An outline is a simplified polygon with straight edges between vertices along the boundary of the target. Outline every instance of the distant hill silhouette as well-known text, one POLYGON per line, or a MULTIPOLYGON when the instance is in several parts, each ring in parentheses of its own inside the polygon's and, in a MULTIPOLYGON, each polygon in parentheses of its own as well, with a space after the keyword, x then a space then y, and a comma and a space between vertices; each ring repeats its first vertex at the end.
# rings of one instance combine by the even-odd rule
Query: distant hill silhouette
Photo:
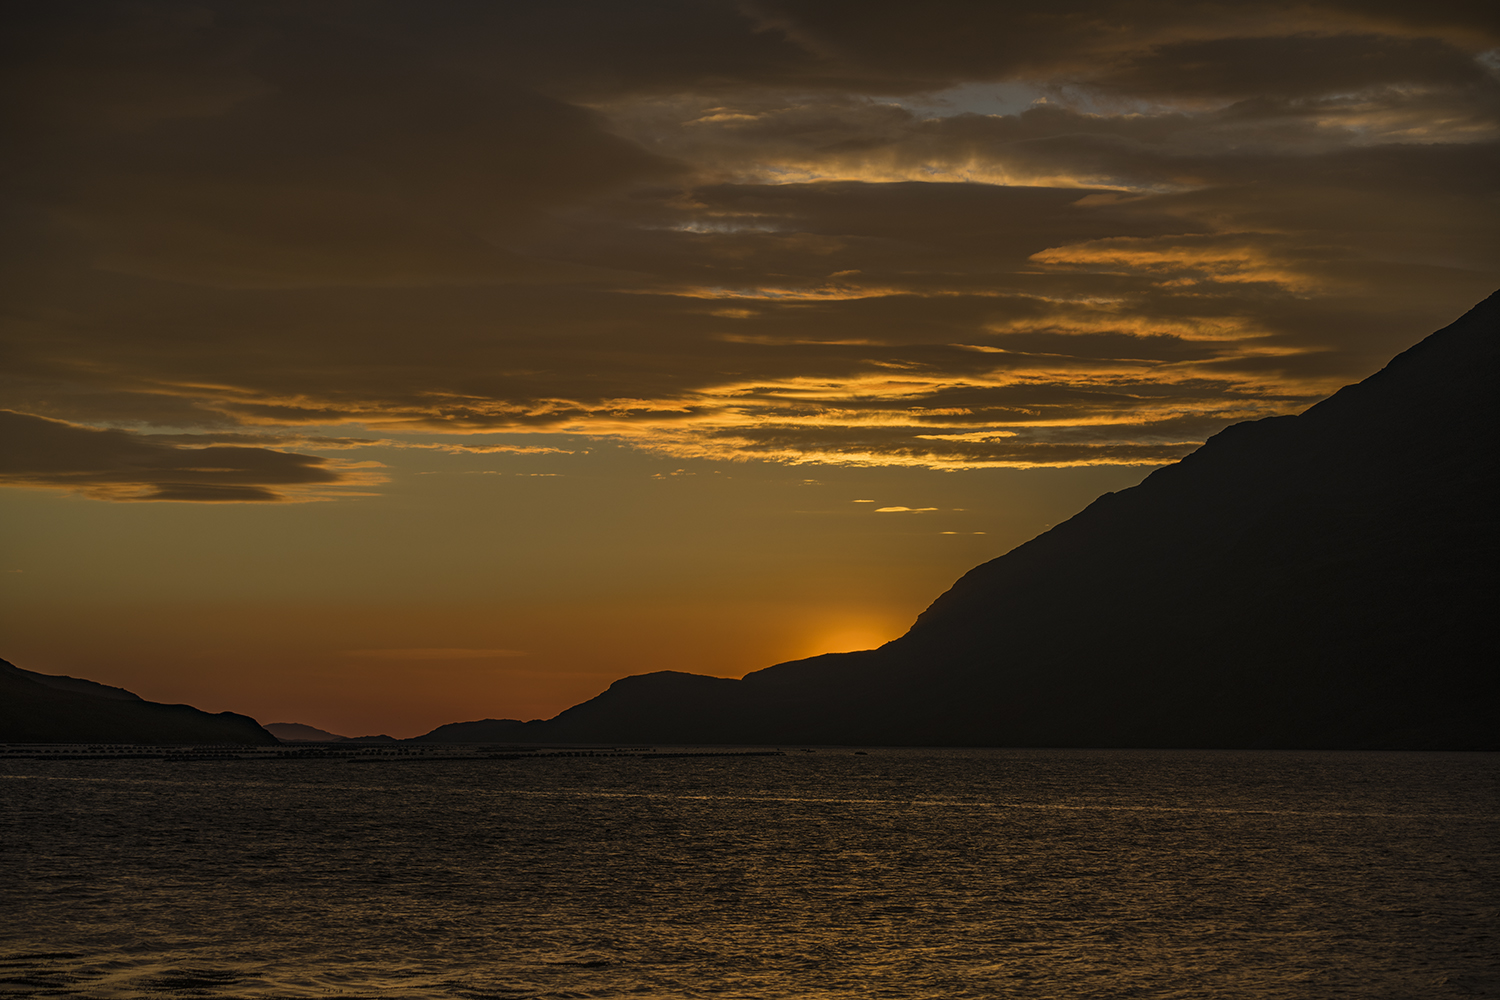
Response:
POLYGON ((262 727, 282 741, 324 742, 344 740, 348 738, 309 725, 298 723, 267 723, 262 727))
POLYGON ((1385 369, 1302 413, 1232 425, 1179 462, 1150 474, 1139 486, 1101 497, 1076 516, 961 578, 923 613, 907 634, 875 650, 820 656, 774 666, 735 680, 666 671, 623 678, 599 696, 544 722, 491 721, 448 725, 423 738, 520 741, 1275 748, 1500 748, 1496 676, 1497 457, 1495 408, 1500 301, 1500 292, 1393 360, 1385 369))
POLYGON ((0 659, 0 742, 37 743, 130 743, 163 744, 187 743, 276 744, 278 740, 249 717, 227 712, 212 715, 186 705, 169 705, 145 701, 129 691, 85 680, 24 670, 0 659))
POLYGON ((528 724, 517 720, 501 720, 487 719, 477 721, 446 724, 424 735, 415 737, 413 741, 440 743, 501 743, 527 739, 528 724))

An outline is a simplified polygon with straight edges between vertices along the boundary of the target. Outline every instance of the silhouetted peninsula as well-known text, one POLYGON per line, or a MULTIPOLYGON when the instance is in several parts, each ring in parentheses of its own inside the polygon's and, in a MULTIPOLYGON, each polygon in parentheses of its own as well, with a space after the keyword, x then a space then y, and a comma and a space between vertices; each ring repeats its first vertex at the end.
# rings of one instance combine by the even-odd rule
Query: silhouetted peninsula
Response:
POLYGON ((328 742, 345 740, 349 738, 302 723, 266 723, 263 727, 283 742, 328 742))
POLYGON ((961 578, 923 613, 907 634, 877 649, 778 664, 736 680, 673 672, 632 676, 546 722, 491 721, 448 725, 421 739, 486 741, 1279 748, 1500 748, 1496 715, 1496 472, 1497 294, 1396 358, 1383 370, 1303 412, 1232 425, 1182 460, 1152 473, 1137 487, 1103 496, 1076 516, 961 578))
POLYGON ((146 701, 131 692, 91 681, 28 671, 0 659, 0 742, 26 743, 249 744, 275 744, 279 741, 250 717, 228 712, 211 714, 186 705, 170 705, 146 701))

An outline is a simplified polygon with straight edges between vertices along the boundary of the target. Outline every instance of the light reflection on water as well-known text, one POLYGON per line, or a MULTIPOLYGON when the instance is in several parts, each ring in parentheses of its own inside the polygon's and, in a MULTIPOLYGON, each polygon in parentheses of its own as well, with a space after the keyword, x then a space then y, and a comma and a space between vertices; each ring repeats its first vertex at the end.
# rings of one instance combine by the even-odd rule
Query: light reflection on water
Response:
POLYGON ((359 767, 343 761, 0 761, 0 996, 53 997, 1095 997, 1463 997, 1500 995, 1494 927, 1500 924, 1500 758, 1479 754, 1205 752, 1201 751, 829 750, 781 757, 498 760, 440 764, 402 759, 359 767))

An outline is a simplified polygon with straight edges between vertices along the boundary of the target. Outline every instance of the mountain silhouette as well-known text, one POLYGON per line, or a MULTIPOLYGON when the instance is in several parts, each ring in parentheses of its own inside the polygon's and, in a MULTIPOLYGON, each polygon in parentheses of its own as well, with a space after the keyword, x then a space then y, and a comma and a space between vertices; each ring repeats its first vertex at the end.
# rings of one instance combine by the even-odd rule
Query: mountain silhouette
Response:
POLYGON ((143 700, 132 692, 87 680, 32 672, 0 659, 0 743, 274 744, 279 741, 251 718, 228 712, 211 714, 186 705, 168 705, 143 700))
POLYGON ((426 734, 414 738, 415 741, 441 743, 498 743, 529 739, 527 735, 537 724, 507 719, 500 720, 487 719, 476 721, 446 724, 426 734))
POLYGON ((1496 709, 1496 462, 1494 406, 1499 292, 1374 375, 1295 415, 1235 424, 1133 488, 1103 495, 1078 515, 970 572, 931 605, 905 635, 877 649, 819 656, 769 667, 736 680, 667 671, 624 678, 596 697, 544 722, 491 721, 444 726, 422 740, 495 738, 512 741, 1271 748, 1500 748, 1496 709))
POLYGON ((262 727, 282 741, 321 742, 341 741, 348 738, 312 726, 300 723, 267 723, 262 727))

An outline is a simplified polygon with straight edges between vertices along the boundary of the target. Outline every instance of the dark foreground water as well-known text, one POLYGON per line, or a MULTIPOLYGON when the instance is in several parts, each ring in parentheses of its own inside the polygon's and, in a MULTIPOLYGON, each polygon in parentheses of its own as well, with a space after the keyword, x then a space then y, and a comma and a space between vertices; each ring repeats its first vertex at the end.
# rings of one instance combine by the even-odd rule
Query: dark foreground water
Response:
POLYGON ((0 997, 741 997, 745 998, 1018 997, 1402 998, 1500 996, 1500 755, 1353 753, 821 749, 771 757, 624 757, 469 760, 0 760, 0 997))

